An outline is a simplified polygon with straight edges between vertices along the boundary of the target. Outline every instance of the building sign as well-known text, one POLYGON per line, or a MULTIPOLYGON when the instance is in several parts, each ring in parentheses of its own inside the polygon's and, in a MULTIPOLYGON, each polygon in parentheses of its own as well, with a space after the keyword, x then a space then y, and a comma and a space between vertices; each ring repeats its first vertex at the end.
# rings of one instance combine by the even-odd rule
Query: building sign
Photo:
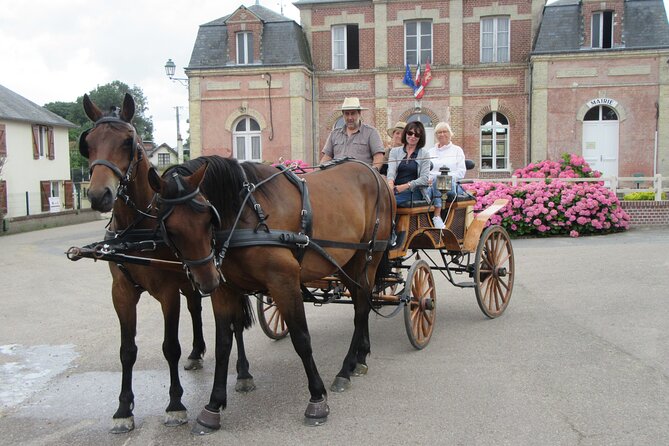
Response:
POLYGON ((603 97, 599 98, 593 99, 587 102, 588 109, 589 108, 590 108, 601 105, 605 105, 613 108, 617 108, 618 102, 612 99, 603 97))
POLYGON ((60 212, 61 210, 61 205, 59 197, 49 197, 49 211, 52 212, 60 212))

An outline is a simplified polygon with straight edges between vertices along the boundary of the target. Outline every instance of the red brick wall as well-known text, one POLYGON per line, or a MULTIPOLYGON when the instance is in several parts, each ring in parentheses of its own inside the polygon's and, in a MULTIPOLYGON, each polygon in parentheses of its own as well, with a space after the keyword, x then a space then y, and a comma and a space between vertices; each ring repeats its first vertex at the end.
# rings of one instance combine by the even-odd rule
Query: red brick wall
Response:
POLYGON ((669 225, 669 201, 621 201, 622 208, 629 214, 631 227, 640 226, 652 226, 669 225))

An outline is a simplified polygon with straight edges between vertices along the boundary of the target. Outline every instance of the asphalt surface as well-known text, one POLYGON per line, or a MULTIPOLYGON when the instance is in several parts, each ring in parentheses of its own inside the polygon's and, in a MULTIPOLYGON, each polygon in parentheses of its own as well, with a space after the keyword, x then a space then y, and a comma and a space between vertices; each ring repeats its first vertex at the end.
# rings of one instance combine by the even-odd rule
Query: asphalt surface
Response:
MULTIPOLYGON (((205 334, 209 348, 203 370, 180 373, 190 423, 171 429, 161 423, 168 400, 168 371, 161 352, 162 318, 158 303, 145 293, 138 306, 138 356, 134 376, 136 430, 128 434, 108 434, 120 389, 119 326, 110 299, 110 276, 105 262, 68 261, 62 252, 72 245, 80 246, 102 238, 104 221, 0 237, 0 445, 174 445, 178 444, 365 445, 669 445, 669 230, 665 229, 636 229, 624 233, 593 237, 513 240, 517 274, 512 299, 504 315, 492 321, 484 317, 477 306, 473 289, 457 289, 437 274, 437 325, 429 347, 418 352, 408 342, 401 313, 392 319, 370 317, 371 350, 369 375, 354 379, 352 389, 342 394, 328 394, 331 413, 326 425, 308 428, 301 423, 308 398, 304 370, 289 340, 270 341, 256 324, 246 335, 248 354, 257 389, 248 395, 234 393, 234 369, 229 374, 229 399, 220 431, 205 437, 192 436, 189 428, 209 397, 213 371, 213 324, 209 302, 205 303, 205 334)), ((306 306, 315 359, 327 386, 339 370, 352 333, 352 308, 346 305, 306 306)), ((190 323, 184 304, 180 327, 182 350, 187 353, 191 342, 190 323)))

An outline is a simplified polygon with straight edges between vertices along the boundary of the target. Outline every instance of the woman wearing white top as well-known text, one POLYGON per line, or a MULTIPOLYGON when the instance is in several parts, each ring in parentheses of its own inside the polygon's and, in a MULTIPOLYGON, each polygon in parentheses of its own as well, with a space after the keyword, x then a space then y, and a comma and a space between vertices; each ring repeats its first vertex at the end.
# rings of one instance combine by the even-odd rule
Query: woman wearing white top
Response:
MULTIPOLYGON (((466 171, 465 160, 465 156, 462 148, 452 143, 451 140, 453 133, 448 123, 440 122, 435 126, 434 130, 437 141, 436 145, 430 149, 430 156, 432 164, 432 169, 430 172, 430 177, 432 181, 431 191, 434 198, 433 202, 435 209, 433 220, 434 226, 438 228, 444 228, 444 223, 441 217, 442 203, 441 195, 436 186, 436 177, 440 172, 441 167, 448 167, 450 170, 449 174, 453 177, 454 182, 458 181, 464 178, 466 171)), ((458 183, 455 190, 452 190, 447 193, 447 199, 452 200, 459 191, 460 187, 458 183)))

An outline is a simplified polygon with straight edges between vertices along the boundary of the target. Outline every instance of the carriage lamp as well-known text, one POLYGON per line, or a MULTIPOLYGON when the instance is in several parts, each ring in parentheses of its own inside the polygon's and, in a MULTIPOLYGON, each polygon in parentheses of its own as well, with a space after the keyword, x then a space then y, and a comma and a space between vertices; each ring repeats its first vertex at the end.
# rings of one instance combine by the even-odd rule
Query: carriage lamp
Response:
POLYGON ((446 166, 440 167, 440 173, 436 176, 437 188, 440 192, 444 193, 452 190, 453 186, 453 177, 449 173, 450 169, 446 166))

